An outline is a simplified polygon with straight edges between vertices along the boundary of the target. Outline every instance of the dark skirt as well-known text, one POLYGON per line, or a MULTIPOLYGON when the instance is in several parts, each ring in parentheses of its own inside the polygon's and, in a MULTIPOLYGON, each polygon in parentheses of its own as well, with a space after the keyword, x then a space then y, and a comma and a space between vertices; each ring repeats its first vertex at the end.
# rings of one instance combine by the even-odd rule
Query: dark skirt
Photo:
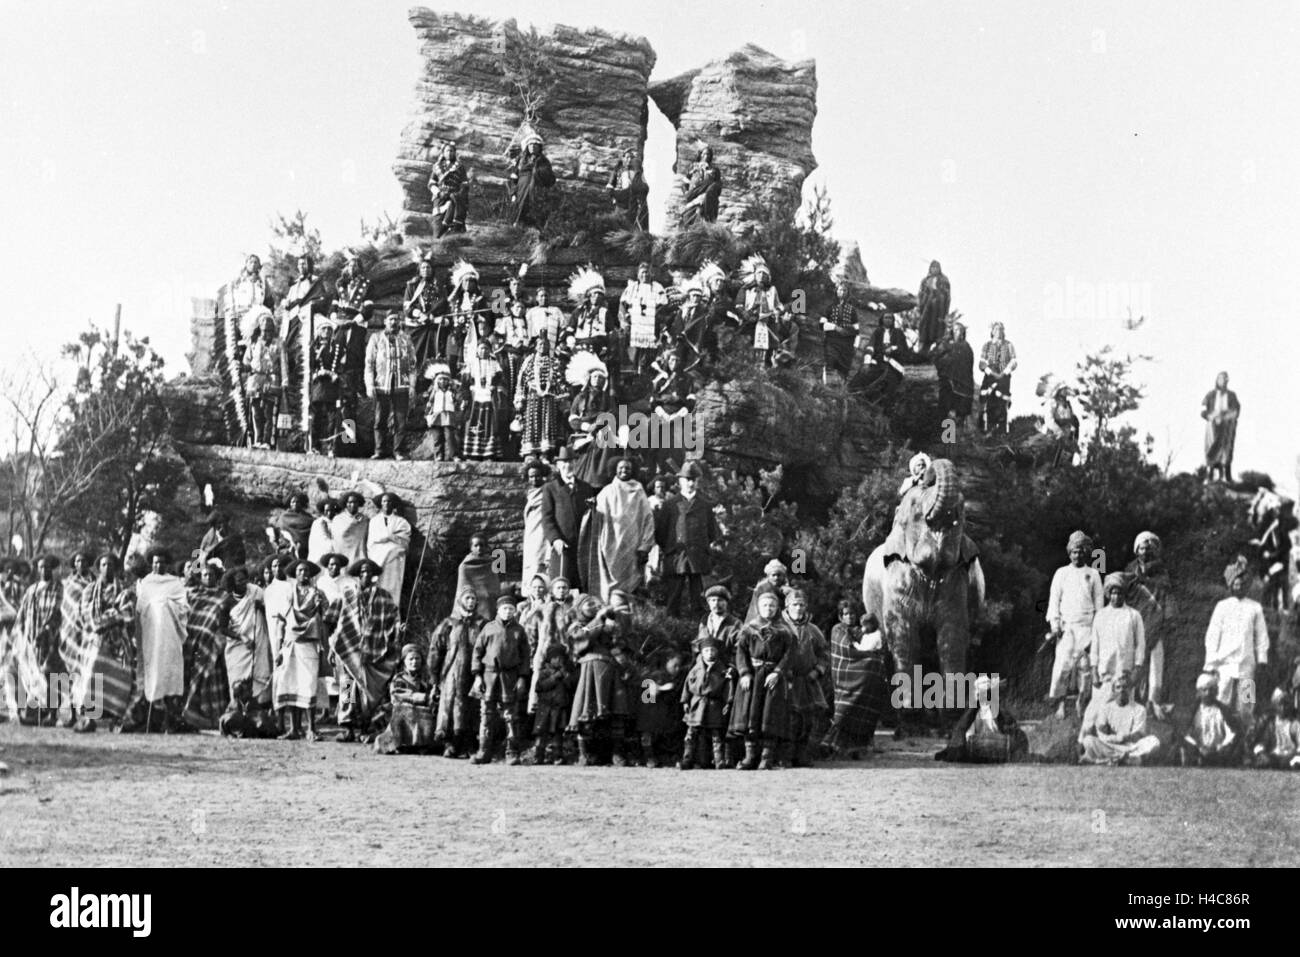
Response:
POLYGON ((526 401, 523 418, 523 430, 521 440, 521 455, 526 456, 538 454, 549 456, 557 451, 560 446, 564 444, 564 437, 557 398, 551 396, 530 396, 526 401))
POLYGON ((884 652, 878 652, 857 660, 832 654, 832 670, 835 684, 833 725, 850 736, 865 738, 872 734, 889 701, 889 667, 884 652))
POLYGON ((783 678, 770 690, 765 687, 765 681, 775 665, 766 663, 754 669, 748 689, 737 686, 733 705, 730 732, 738 735, 770 737, 780 739, 789 738, 790 724, 787 683, 783 678))
POLYGON ((618 670, 612 659, 605 657, 584 657, 579 666, 578 680, 570 713, 569 725, 571 730, 577 730, 580 724, 615 716, 625 716, 629 713, 626 690, 618 674, 618 670))

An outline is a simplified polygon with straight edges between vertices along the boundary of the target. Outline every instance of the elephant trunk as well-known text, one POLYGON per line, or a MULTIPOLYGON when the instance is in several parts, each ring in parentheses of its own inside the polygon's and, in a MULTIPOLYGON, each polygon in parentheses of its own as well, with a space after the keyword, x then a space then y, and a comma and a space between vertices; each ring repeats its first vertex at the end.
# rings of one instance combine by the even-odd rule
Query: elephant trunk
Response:
POLYGON ((959 502, 960 494, 956 470, 952 462, 946 459, 934 460, 931 467, 935 477, 931 493, 931 500, 925 514, 926 522, 931 523, 948 520, 953 516, 959 502))

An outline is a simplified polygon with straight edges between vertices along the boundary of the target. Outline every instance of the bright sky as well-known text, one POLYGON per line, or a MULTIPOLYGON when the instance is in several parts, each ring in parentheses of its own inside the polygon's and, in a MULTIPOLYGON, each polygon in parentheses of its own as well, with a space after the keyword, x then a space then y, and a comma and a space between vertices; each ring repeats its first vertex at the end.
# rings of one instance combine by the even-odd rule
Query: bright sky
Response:
MULTIPOLYGON (((1288 276, 1299 260, 1300 72, 1294 65, 1300 5, 1285 0, 1228 4, 1011 2, 629 3, 550 0, 546 19, 646 35, 659 55, 655 78, 667 77, 753 41, 786 59, 816 58, 820 87, 814 149, 822 166, 810 181, 830 188, 839 238, 858 240, 875 283, 915 288, 932 258, 940 259, 978 346, 992 320, 1003 319, 1021 356, 1020 410, 1041 372, 1069 373, 1082 353, 1106 343, 1157 357, 1144 375, 1151 394, 1135 421, 1181 469, 1199 464, 1203 432, 1198 403, 1223 368, 1243 403, 1236 467, 1264 469, 1293 489, 1299 449, 1292 405, 1300 351, 1288 276), (1135 333, 1121 326, 1129 306, 1147 322, 1135 333)), ((420 67, 405 0, 48 2, 0 0, 0 252, 6 265, 0 285, 12 332, 0 364, 51 352, 92 318, 107 322, 120 301, 127 328, 149 335, 177 372, 185 369, 190 295, 208 295, 238 269, 245 251, 265 249, 272 213, 305 209, 331 248, 357 239, 360 220, 401 207, 391 166, 420 67)), ((668 185, 672 130, 653 109, 647 169, 655 209, 668 185)), ((531 5, 475 0, 473 13, 525 20, 531 5)))

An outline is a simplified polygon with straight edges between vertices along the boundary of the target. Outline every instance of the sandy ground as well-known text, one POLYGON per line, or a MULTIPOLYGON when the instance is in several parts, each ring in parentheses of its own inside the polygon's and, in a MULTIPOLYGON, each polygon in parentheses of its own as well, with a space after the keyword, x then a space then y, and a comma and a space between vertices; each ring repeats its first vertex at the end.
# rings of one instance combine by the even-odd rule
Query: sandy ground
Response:
POLYGON ((888 746, 869 760, 770 773, 486 765, 421 756, 380 757, 355 744, 225 740, 212 736, 89 736, 4 724, 0 726, 0 760, 10 768, 0 779, 0 866, 499 865, 1005 865, 1293 865, 1300 857, 1300 774, 1163 768, 1107 769, 1061 766, 948 767, 928 759, 929 742, 888 746))

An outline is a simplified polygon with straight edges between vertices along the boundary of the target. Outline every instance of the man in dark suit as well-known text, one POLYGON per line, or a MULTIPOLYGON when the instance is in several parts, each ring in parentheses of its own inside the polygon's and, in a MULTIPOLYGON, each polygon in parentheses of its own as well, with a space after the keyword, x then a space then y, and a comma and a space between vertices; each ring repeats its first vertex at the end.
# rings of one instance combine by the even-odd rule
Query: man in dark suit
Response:
POLYGON ((542 487, 541 518, 543 533, 549 549, 548 575, 553 579, 557 576, 564 576, 574 590, 585 590, 585 569, 579 555, 579 543, 583 522, 596 492, 590 485, 576 477, 573 452, 567 445, 561 448, 556 459, 556 475, 542 487))
POLYGON ((336 312, 331 318, 334 324, 335 360, 335 371, 338 377, 338 401, 341 419, 351 420, 355 423, 361 398, 365 393, 364 377, 369 318, 373 310, 373 303, 366 302, 358 313, 336 312))
POLYGON ((711 572, 711 549, 721 535, 713 511, 713 503, 698 495, 698 485, 702 472, 698 464, 689 461, 678 474, 679 496, 664 506, 655 537, 662 553, 667 587, 667 607, 670 614, 680 617, 683 589, 687 592, 688 614, 693 616, 701 606, 703 577, 711 572))

